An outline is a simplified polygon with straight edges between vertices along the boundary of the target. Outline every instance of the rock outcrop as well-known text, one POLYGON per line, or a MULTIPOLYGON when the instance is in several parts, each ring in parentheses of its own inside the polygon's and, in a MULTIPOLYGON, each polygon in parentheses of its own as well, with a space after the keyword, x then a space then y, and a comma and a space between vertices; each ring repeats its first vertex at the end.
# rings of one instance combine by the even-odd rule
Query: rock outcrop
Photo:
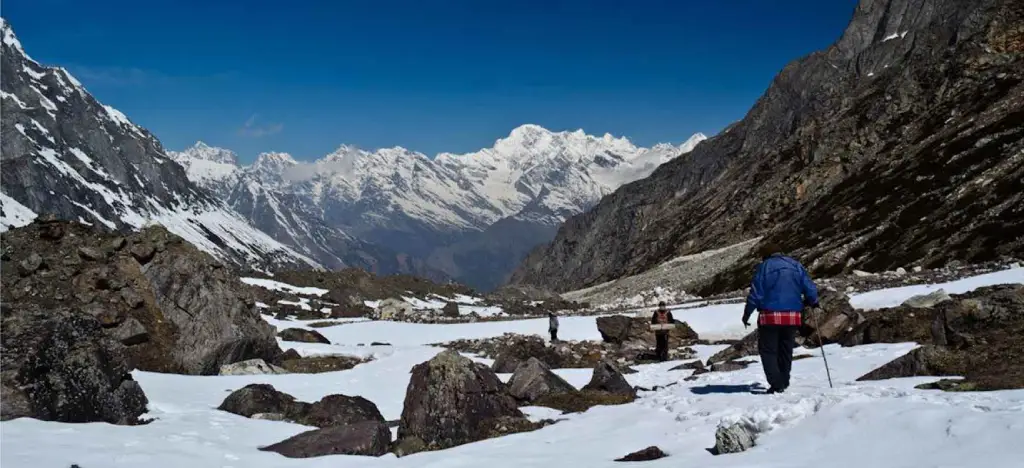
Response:
POLYGON ((492 437, 502 425, 508 426, 510 422, 529 422, 518 409, 515 401, 507 392, 507 388, 490 369, 452 351, 443 351, 429 361, 414 366, 407 391, 398 430, 399 445, 403 445, 402 439, 417 439, 426 450, 438 450, 492 437))
POLYGON ((42 420, 78 423, 83 422, 106 422, 116 424, 137 424, 140 415, 146 411, 147 399, 138 383, 132 380, 128 356, 124 346, 106 334, 97 318, 63 307, 44 307, 34 303, 4 304, 0 308, 0 328, 2 332, 2 345, 0 349, 0 383, 3 395, 0 401, 0 420, 28 417, 42 420))
MULTIPOLYGON (((786 65, 744 118, 683 156, 663 164, 650 177, 622 187, 588 211, 564 222, 552 243, 534 250, 512 276, 513 283, 542 285, 560 291, 575 290, 643 272, 676 257, 733 245, 765 234, 765 241, 779 241, 818 276, 853 270, 884 271, 915 266, 934 267, 953 260, 979 262, 1006 256, 1024 257, 1024 192, 1019 189, 1024 172, 1024 126, 1020 125, 1024 103, 1024 57, 1018 28, 1024 17, 1019 0, 862 0, 843 34, 831 47, 786 65)), ((703 296, 744 287, 755 259, 742 260, 706 283, 686 289, 703 296)))
MULTIPOLYGON (((951 300, 937 304, 931 309, 920 309, 903 306, 897 309, 878 311, 877 315, 884 321, 901 312, 905 315, 917 314, 916 320, 909 322, 908 327, 898 334, 888 330, 882 337, 896 342, 917 341, 925 345, 861 377, 866 380, 928 375, 939 376, 961 376, 967 379, 950 388, 960 390, 988 390, 1024 388, 1024 284, 984 287, 967 294, 952 296, 951 300)), ((856 333, 859 342, 872 341, 879 335, 871 335, 866 341, 863 333, 856 333)))
POLYGON ((32 304, 42 307, 63 304, 97 319, 106 333, 126 346, 132 367, 159 372, 214 375, 226 364, 257 358, 271 362, 281 352, 274 337, 273 328, 258 315, 252 298, 237 277, 220 262, 158 226, 125 236, 101 231, 81 224, 50 219, 40 219, 27 226, 5 232, 2 241, 4 271, 15 271, 22 266, 20 275, 2 275, 1 300, 15 307, 32 304))
POLYGON ((560 377, 552 372, 544 363, 535 358, 531 358, 525 362, 519 364, 508 383, 509 394, 522 403, 531 403, 546 395, 560 393, 576 393, 577 389, 560 377))

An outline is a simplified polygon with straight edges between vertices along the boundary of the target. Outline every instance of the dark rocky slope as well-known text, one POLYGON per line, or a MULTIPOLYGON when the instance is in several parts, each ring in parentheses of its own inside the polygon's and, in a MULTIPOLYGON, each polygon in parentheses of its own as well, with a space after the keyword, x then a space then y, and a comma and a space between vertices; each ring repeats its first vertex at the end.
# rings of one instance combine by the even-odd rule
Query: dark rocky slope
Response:
MULTIPOLYGON (((879 270, 911 265, 936 266, 955 259, 978 263, 1005 255, 1024 255, 1024 6, 1017 0, 862 0, 844 34, 833 46, 785 66, 745 118, 685 156, 665 164, 646 179, 625 186, 603 199, 595 208, 564 223, 552 244, 534 250, 511 278, 514 283, 540 284, 565 291, 645 271, 674 257, 733 244, 760 235, 779 241, 820 275, 851 269, 879 270)), ((705 293, 742 286, 751 265, 742 261, 703 289, 705 293)))

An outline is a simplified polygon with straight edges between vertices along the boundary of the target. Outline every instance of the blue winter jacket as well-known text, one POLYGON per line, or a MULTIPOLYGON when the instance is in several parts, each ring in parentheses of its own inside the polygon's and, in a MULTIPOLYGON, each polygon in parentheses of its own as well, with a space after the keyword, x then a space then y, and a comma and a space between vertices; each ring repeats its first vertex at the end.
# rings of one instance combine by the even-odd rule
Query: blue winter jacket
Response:
POLYGON ((796 260, 780 254, 774 254, 766 259, 758 266, 751 284, 744 313, 744 322, 748 319, 755 309, 759 311, 801 311, 805 305, 812 306, 818 306, 818 295, 816 287, 805 268, 796 260))

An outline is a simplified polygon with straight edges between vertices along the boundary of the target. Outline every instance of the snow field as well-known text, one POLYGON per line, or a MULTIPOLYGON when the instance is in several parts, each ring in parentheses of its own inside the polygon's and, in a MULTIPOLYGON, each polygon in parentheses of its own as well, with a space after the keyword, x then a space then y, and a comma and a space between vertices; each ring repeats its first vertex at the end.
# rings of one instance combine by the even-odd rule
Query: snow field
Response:
MULTIPOLYGON (((375 357, 374 361, 338 373, 253 376, 186 376, 135 371, 134 375, 149 397, 149 415, 156 421, 140 427, 123 427, 100 423, 66 424, 23 419, 0 423, 3 443, 0 464, 6 468, 55 466, 110 467, 342 467, 546 467, 555 466, 620 467, 613 459, 654 444, 671 456, 644 466, 800 467, 943 467, 984 466, 988 468, 1019 467, 1024 451, 1024 390, 971 393, 950 393, 916 390, 912 386, 937 378, 914 378, 858 383, 854 379, 916 347, 912 343, 825 348, 836 387, 829 389, 819 350, 796 350, 813 357, 795 361, 792 386, 784 395, 755 395, 750 392, 764 386, 760 364, 734 372, 705 374, 690 382, 682 380, 690 371, 668 371, 683 361, 636 366, 638 373, 625 376, 631 384, 642 386, 671 385, 652 392, 643 392, 635 404, 594 408, 582 414, 558 415, 545 408, 526 408, 532 418, 556 417, 564 420, 544 429, 401 458, 388 455, 378 458, 346 456, 294 459, 256 450, 310 428, 284 422, 253 420, 215 410, 228 393, 249 383, 268 383, 307 402, 332 393, 360 395, 374 402, 388 421, 400 417, 410 369, 442 350, 424 345, 459 338, 485 338, 508 332, 545 334, 546 319, 518 321, 428 325, 393 322, 355 322, 317 329, 335 344, 280 343, 305 355, 333 353, 375 357), (738 421, 759 432, 758 446, 741 454, 713 456, 705 450, 713 446, 716 427, 738 421), (356 346, 373 341, 389 342, 391 346, 356 346)), ((733 332, 743 305, 701 307, 679 311, 700 334, 733 332)), ((566 339, 599 339, 594 317, 564 317, 559 331, 566 339)), ((1020 279, 1020 268, 941 285, 950 292, 1020 279)), ((862 305, 901 301, 921 291, 900 288, 859 299, 862 305)), ((579 388, 589 380, 590 369, 561 369, 554 371, 579 388)), ((700 357, 705 359, 724 346, 697 346, 700 357)), ((267 320, 276 326, 302 326, 301 322, 267 320)))

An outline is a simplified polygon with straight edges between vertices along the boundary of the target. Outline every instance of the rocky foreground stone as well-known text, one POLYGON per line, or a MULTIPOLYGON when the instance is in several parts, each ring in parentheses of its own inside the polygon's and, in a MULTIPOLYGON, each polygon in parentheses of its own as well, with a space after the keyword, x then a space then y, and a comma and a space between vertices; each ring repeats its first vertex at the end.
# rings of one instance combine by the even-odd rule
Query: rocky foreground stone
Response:
POLYGON ((424 450, 438 450, 514 432, 520 432, 539 428, 544 423, 531 423, 518 409, 515 399, 509 394, 506 386, 490 369, 447 349, 428 361, 414 366, 407 390, 399 426, 396 447, 402 455, 424 450))
POLYGON ((101 231, 81 224, 43 217, 30 225, 3 233, 3 286, 0 298, 14 315, 32 307, 49 308, 58 304, 68 307, 70 312, 95 317, 105 334, 125 346, 130 368, 161 372, 213 375, 224 365, 257 357, 271 363, 280 352, 272 328, 255 310, 255 301, 235 275, 212 257, 158 226, 125 236, 101 231))
POLYGON ((132 425, 139 422, 139 416, 146 411, 147 399, 140 386, 131 378, 128 354, 123 345, 106 333, 97 318, 63 307, 42 307, 37 304, 21 304, 14 306, 6 304, 0 305, 2 340, 0 348, 0 384, 2 391, 0 402, 0 420, 28 417, 43 420, 78 423, 85 422, 103 422, 132 425))

